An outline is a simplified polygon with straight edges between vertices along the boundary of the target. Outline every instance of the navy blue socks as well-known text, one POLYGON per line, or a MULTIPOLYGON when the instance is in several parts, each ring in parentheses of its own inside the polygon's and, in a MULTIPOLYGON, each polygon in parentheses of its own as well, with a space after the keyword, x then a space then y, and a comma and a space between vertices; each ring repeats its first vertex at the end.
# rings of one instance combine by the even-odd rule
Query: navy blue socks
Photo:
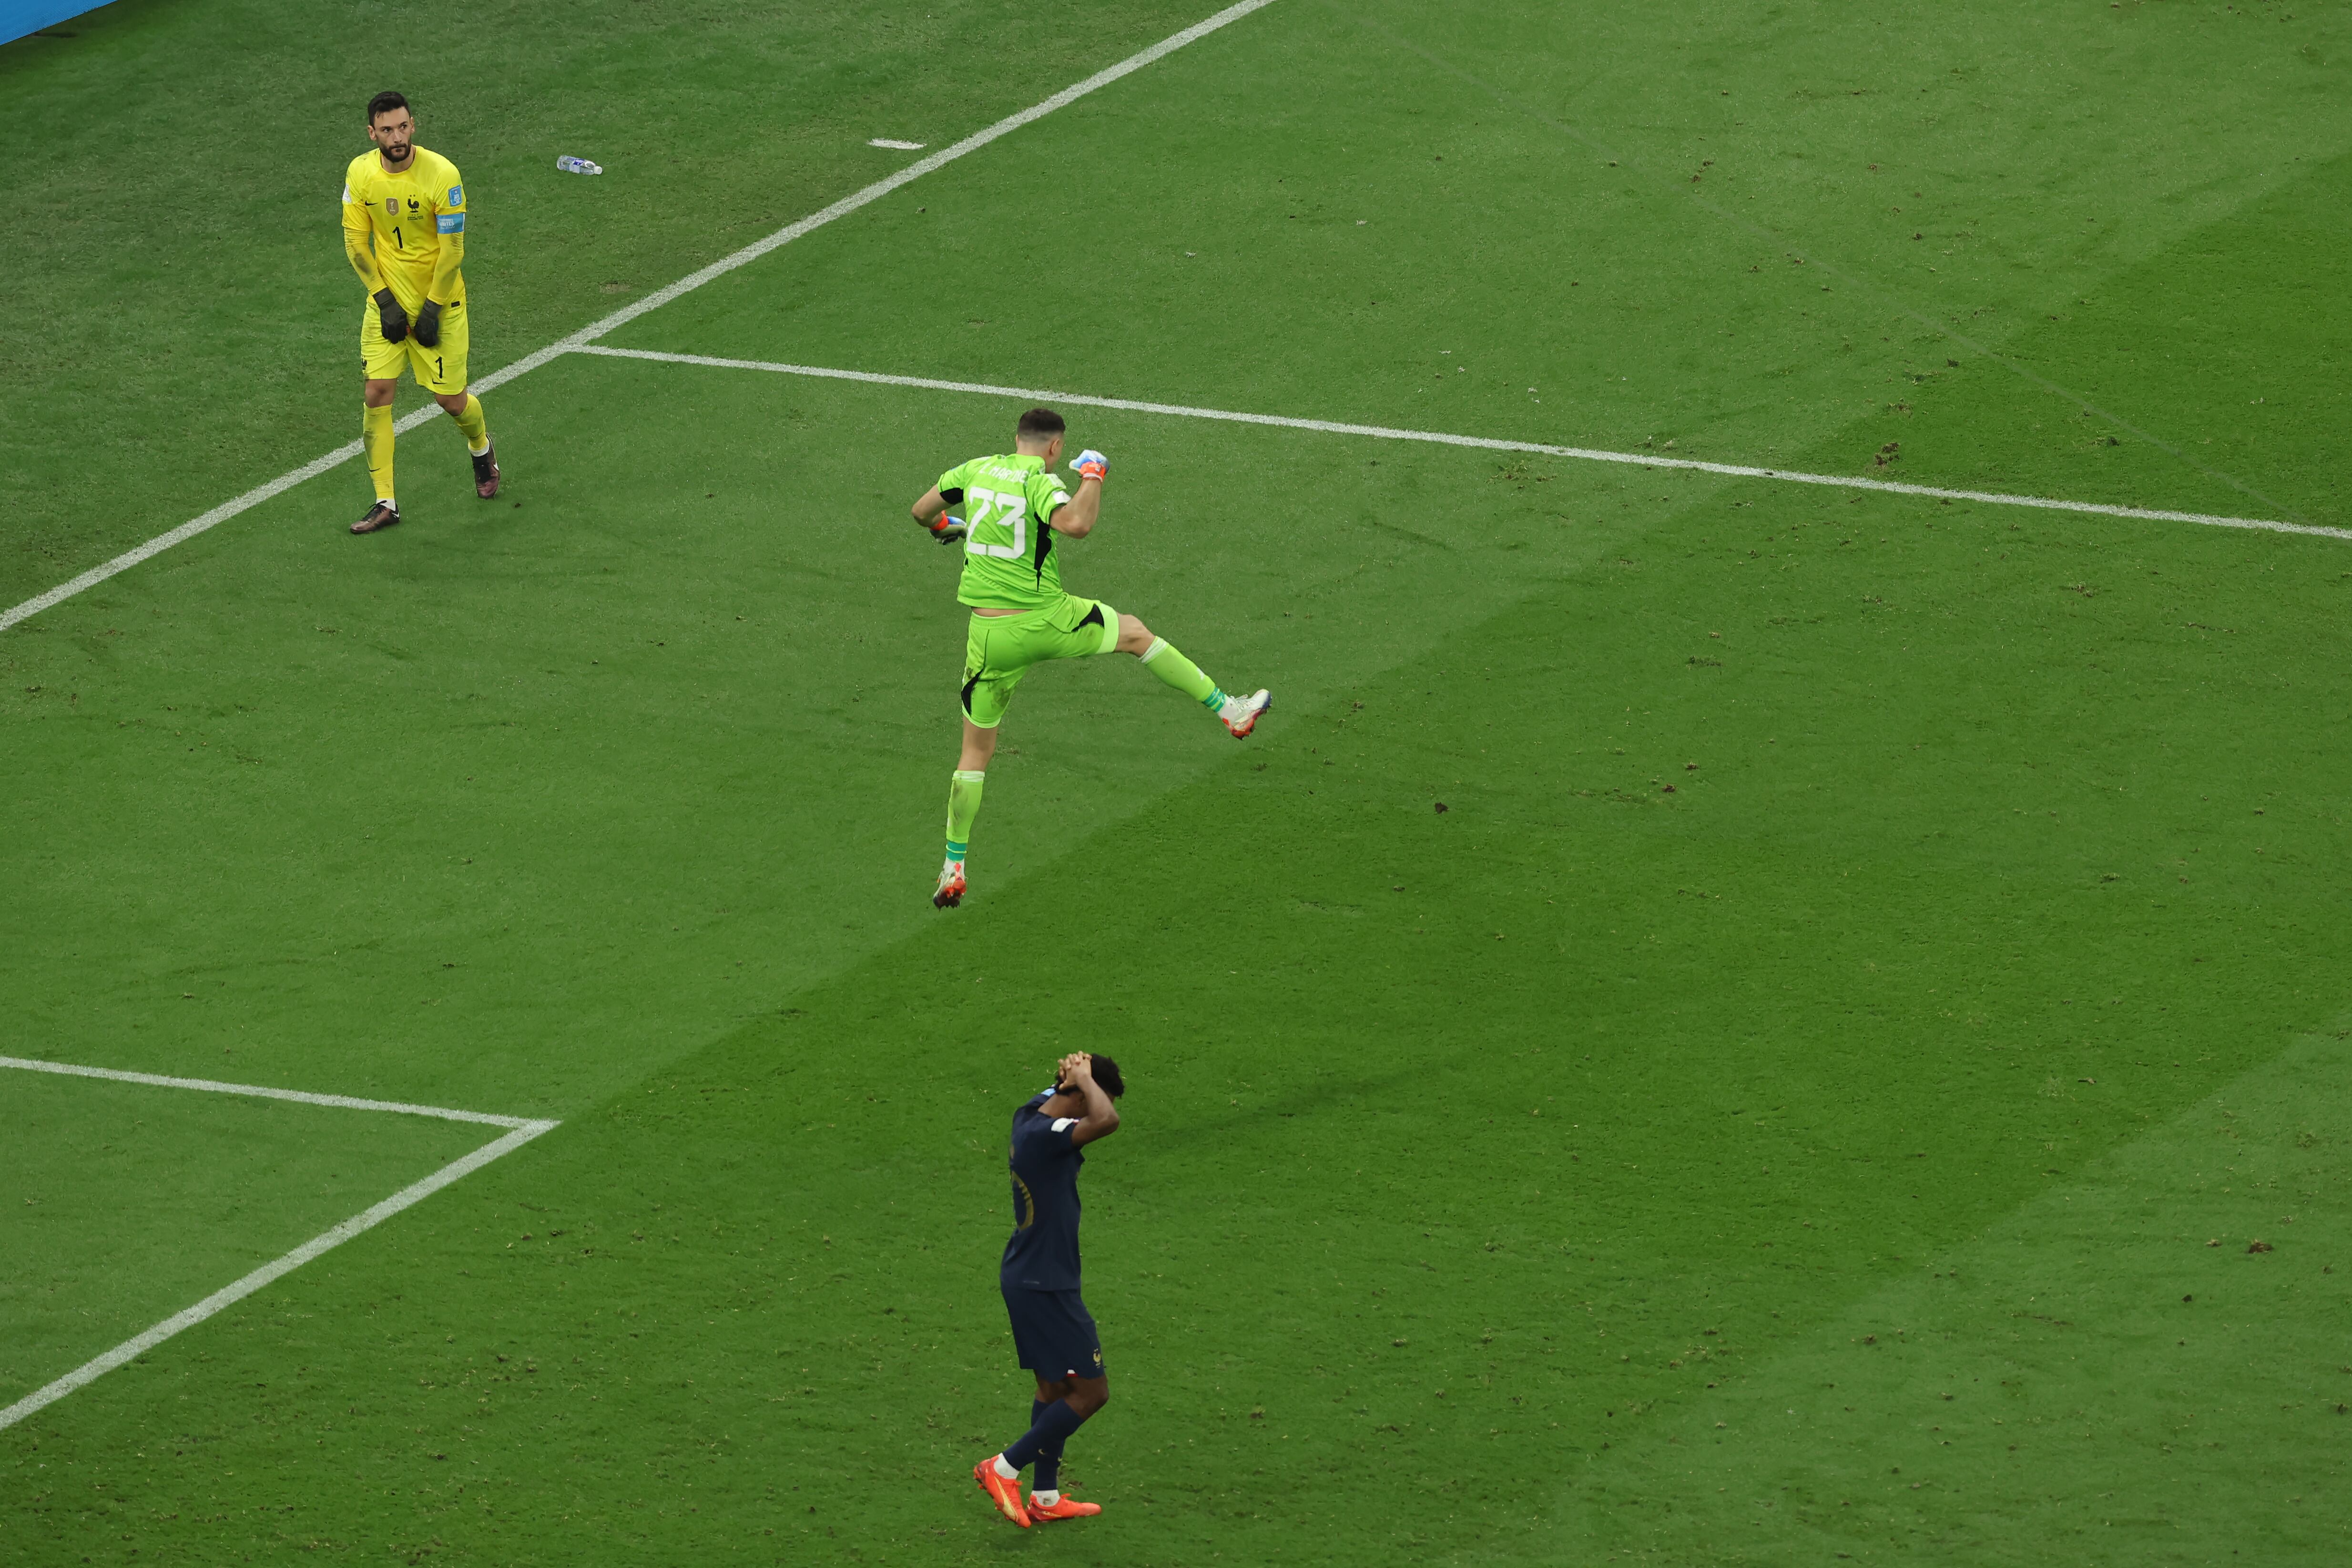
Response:
MULTIPOLYGON (((1053 1492, 1058 1490, 1058 1466, 1062 1456, 1063 1441, 1059 1436, 1041 1447, 1034 1464, 1031 1487, 1032 1492, 1053 1492)), ((1032 1417, 1033 1430, 1048 1408, 1046 1402, 1033 1400, 1032 1417)))
POLYGON ((1057 1463, 1064 1443, 1085 1421, 1066 1400, 1057 1400, 1046 1405, 1032 1406, 1036 1412, 1031 1429, 1003 1453, 1003 1461, 1017 1470, 1030 1467, 1050 1451, 1057 1463))

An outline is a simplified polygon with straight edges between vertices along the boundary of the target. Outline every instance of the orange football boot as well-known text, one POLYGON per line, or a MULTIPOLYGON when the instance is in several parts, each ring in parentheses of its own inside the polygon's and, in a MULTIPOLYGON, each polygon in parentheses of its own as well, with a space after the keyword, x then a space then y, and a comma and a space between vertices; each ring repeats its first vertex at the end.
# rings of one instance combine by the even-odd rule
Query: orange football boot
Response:
POLYGON ((963 861, 950 859, 944 862, 933 900, 935 908, 945 909, 957 907, 968 888, 963 861))
POLYGON ((1007 1479, 997 1474, 994 1455, 973 1467, 974 1479, 992 1503, 1004 1516, 1022 1528, 1029 1528, 1032 1521, 1021 1500, 1021 1485, 1018 1478, 1007 1479))
POLYGON ((1049 1505, 1039 1503, 1033 1495, 1027 1511, 1033 1521, 1066 1520, 1095 1516, 1101 1511, 1099 1504, 1079 1501, 1065 1496, 1049 1505))

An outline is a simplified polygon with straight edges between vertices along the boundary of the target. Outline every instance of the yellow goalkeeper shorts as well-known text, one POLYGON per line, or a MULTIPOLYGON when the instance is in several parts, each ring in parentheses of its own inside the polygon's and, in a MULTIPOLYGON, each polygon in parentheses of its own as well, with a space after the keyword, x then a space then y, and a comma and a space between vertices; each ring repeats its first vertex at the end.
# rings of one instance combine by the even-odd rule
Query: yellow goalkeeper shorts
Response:
POLYGON ((404 369, 412 372, 418 385, 437 396, 463 393, 467 386, 467 359, 468 344, 467 307, 461 300, 442 309, 437 344, 430 349, 417 343, 412 334, 398 342, 388 342, 382 334, 377 305, 373 298, 365 298, 361 338, 365 376, 372 380, 396 380, 404 369))

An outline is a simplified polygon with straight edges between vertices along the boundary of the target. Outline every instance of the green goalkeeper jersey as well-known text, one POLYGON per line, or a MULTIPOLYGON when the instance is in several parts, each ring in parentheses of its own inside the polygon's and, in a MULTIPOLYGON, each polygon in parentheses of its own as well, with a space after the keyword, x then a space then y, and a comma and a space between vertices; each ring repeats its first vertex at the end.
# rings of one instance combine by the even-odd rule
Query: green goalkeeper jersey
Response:
POLYGON ((974 607, 1029 610, 1058 605, 1064 597, 1048 519, 1070 500, 1063 480, 1046 468, 1042 456, 1014 455, 977 458, 947 471, 938 481, 939 493, 952 507, 961 502, 969 531, 959 601, 974 607))

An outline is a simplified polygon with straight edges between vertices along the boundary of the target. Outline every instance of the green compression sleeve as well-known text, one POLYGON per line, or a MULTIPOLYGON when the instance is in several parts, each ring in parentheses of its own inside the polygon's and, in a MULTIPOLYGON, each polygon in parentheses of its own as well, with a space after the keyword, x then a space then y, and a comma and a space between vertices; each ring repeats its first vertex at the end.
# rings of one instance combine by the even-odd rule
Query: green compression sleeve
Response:
POLYGON ((946 837, 947 858, 959 861, 965 858, 972 826, 981 804, 985 773, 979 771, 958 770, 951 776, 946 837))
POLYGON ((1215 685, 1196 665, 1163 639, 1156 638, 1142 657, 1142 662, 1162 681, 1199 701, 1210 703, 1218 690, 1215 685))

